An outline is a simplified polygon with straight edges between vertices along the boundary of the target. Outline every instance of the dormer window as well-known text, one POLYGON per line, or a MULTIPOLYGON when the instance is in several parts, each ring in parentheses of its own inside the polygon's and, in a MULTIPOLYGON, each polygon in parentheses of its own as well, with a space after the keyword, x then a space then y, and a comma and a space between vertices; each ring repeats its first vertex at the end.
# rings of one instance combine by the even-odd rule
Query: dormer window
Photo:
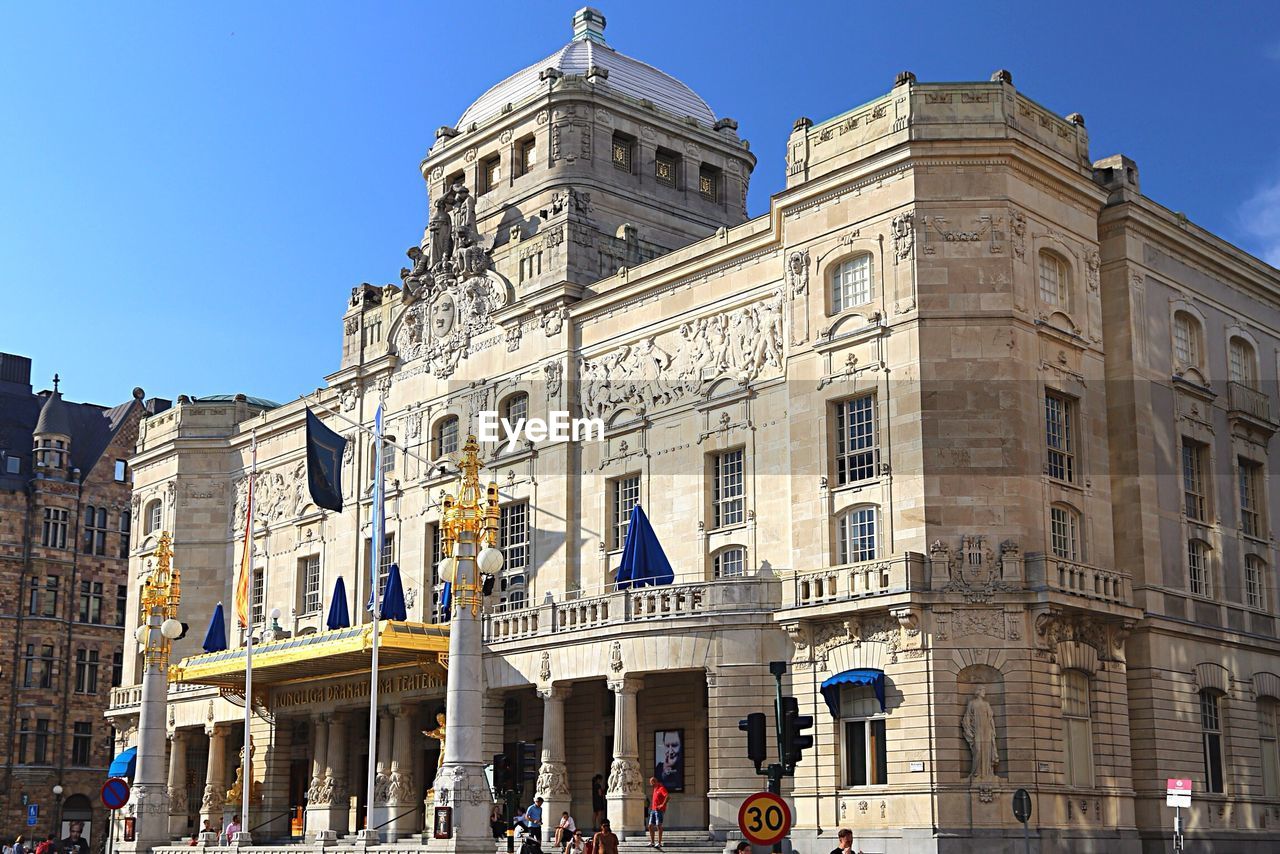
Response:
POLYGON ((699 173, 699 193, 705 199, 713 203, 719 203, 720 175, 720 170, 713 166, 702 164, 699 173))
POLYGON ((656 152, 655 161, 655 176, 658 182, 673 187, 678 185, 679 156, 672 152, 660 149, 656 152))
POLYGON ((611 159, 614 166, 623 171, 629 173, 633 173, 633 157, 635 140, 623 133, 616 132, 613 134, 611 159))
POLYGON ((500 166, 501 162, 499 156, 494 156, 483 161, 481 167, 481 192, 486 193, 496 189, 499 185, 501 177, 500 166))

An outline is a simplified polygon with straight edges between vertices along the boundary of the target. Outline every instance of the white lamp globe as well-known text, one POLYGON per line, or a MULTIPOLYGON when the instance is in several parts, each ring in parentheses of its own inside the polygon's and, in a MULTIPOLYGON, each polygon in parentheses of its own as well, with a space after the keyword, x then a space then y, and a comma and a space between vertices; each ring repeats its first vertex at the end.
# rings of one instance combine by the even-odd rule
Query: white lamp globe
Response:
POLYGON ((452 584, 454 580, 455 566, 456 560, 450 556, 442 559, 438 566, 439 577, 442 582, 446 582, 452 584))
POLYGON ((169 618, 164 621, 161 626, 161 632, 164 637, 170 640, 176 640, 182 633, 182 624, 175 619, 169 618))
POLYGON ((135 638, 139 644, 145 643, 149 626, 145 625, 140 625, 135 631, 135 638))
POLYGON ((64 790, 60 784, 56 784, 52 787, 52 791, 55 796, 60 796, 64 790))
POLYGON ((271 610, 270 616, 273 621, 277 621, 280 617, 282 613, 280 608, 276 607, 271 610))
POLYGON ((491 547, 485 547, 479 554, 477 559, 479 567, 483 573, 494 574, 498 572, 503 565, 504 559, 502 553, 498 550, 491 547))

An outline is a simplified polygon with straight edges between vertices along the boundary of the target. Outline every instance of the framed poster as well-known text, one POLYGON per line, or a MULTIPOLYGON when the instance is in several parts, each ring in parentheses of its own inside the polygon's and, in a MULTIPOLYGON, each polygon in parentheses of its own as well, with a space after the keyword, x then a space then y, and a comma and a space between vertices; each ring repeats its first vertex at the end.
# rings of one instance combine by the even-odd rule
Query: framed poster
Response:
POLYGON ((655 730, 655 762, 653 776, 667 788, 669 792, 684 792, 684 780, 685 758, 683 737, 684 729, 655 730))
POLYGON ((435 839, 448 839, 452 838, 452 807, 444 806, 439 806, 434 808, 433 835, 435 839))

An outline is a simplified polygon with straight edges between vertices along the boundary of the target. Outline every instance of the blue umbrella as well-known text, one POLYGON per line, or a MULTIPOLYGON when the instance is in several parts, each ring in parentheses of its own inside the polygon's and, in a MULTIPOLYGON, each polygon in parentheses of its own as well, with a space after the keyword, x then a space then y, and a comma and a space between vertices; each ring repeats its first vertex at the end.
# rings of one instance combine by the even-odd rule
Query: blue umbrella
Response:
POLYGON ((329 612, 326 622, 326 627, 330 630, 336 630, 350 627, 350 620, 346 589, 344 579, 340 575, 336 581, 329 612))
POLYGON ((202 645, 203 650, 207 653, 214 653, 224 651, 228 648, 223 605, 219 602, 214 611, 202 645))
POLYGON ((674 583, 674 573, 662 547, 646 515, 638 503, 632 506, 622 558, 616 575, 617 589, 652 585, 662 585, 674 583))
POLYGON ((400 571, 397 564, 392 563, 389 569, 388 576, 382 599, 382 608, 381 619, 396 621, 407 621, 407 611, 400 571))

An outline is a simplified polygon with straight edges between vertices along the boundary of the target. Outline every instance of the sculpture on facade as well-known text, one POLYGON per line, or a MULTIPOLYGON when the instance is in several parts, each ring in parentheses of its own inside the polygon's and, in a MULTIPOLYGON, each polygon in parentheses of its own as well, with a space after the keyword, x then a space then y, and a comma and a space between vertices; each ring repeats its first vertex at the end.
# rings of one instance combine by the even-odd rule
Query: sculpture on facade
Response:
POLYGON ((422 734, 427 737, 437 740, 440 744, 437 769, 443 764, 445 752, 446 738, 446 717, 444 712, 438 712, 436 715, 437 728, 430 730, 423 730, 422 734))
POLYGON ((968 702, 962 720, 962 728, 971 753, 972 762, 970 779, 975 782, 986 782, 996 779, 996 773, 1000 760, 998 751, 995 719, 993 711, 987 700, 985 687, 979 686, 968 702))

